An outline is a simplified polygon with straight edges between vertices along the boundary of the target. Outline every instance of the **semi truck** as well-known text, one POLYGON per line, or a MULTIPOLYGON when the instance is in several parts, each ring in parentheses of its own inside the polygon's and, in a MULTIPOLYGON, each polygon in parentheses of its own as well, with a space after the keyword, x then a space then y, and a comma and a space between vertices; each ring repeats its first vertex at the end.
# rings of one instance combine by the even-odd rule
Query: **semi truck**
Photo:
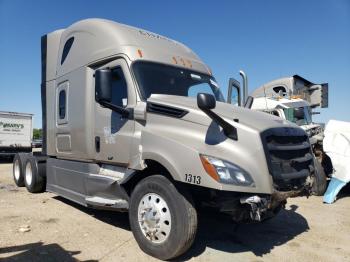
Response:
POLYGON ((292 123, 271 115, 235 106, 227 103, 210 69, 190 48, 179 42, 145 30, 102 19, 87 19, 43 36, 41 40, 42 56, 42 79, 41 90, 42 100, 43 146, 41 155, 26 154, 16 155, 13 166, 14 179, 17 185, 26 187, 28 191, 33 193, 49 191, 87 207, 128 212, 132 232, 141 249, 146 253, 157 258, 166 260, 180 256, 192 246, 197 230, 198 212, 202 207, 229 215, 234 222, 262 221, 272 217, 285 207, 287 198, 308 195, 313 182, 314 162, 308 137, 304 130, 292 123))
POLYGON ((333 171, 330 158, 323 152, 324 124, 313 122, 312 115, 320 113, 315 111, 315 108, 328 108, 328 83, 316 84, 298 75, 276 79, 264 84, 253 91, 248 100, 248 78, 246 73, 241 70, 240 75, 242 76, 243 90, 241 90, 240 84, 237 80, 233 79, 229 88, 230 102, 237 103, 243 106, 249 99, 248 108, 274 115, 294 123, 306 131, 312 147, 314 155, 317 160, 316 165, 316 180, 313 186, 313 193, 316 195, 324 195, 327 184, 327 177, 330 177, 333 171))
POLYGON ((19 152, 31 152, 32 149, 31 146, 33 132, 32 123, 33 114, 12 112, 0 111, 0 156, 12 156, 19 152))

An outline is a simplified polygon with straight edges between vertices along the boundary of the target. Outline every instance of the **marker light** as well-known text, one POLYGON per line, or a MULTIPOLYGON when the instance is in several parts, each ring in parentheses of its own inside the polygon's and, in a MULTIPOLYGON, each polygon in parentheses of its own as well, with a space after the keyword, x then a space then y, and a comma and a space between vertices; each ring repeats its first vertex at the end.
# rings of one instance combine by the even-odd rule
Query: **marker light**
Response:
POLYGON ((186 66, 186 64, 183 58, 180 58, 180 62, 181 61, 183 66, 186 66))
POLYGON ((178 63, 175 57, 172 57, 173 60, 176 65, 178 63))
POLYGON ((206 157, 202 155, 200 155, 200 158, 202 162, 204 168, 208 175, 209 175, 215 180, 219 182, 220 179, 218 175, 214 166, 208 161, 207 157, 206 157))
POLYGON ((190 60, 186 60, 190 68, 192 68, 192 64, 190 60))

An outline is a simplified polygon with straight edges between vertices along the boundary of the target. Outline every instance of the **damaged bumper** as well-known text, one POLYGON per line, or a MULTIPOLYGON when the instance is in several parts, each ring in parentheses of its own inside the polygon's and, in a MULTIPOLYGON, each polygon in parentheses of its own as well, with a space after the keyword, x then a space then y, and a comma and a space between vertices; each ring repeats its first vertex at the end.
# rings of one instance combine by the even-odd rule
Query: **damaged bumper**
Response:
POLYGON ((234 222, 241 223, 257 222, 265 220, 274 216, 283 208, 285 207, 288 198, 304 196, 311 196, 312 180, 309 176, 299 188, 295 186, 285 191, 275 189, 271 194, 255 193, 232 192, 232 191, 209 190, 204 193, 200 190, 200 194, 194 194, 195 201, 204 208, 211 208, 216 210, 221 213, 228 215, 234 222))
POLYGON ((219 212, 224 213, 230 216, 234 221, 239 223, 252 222, 257 222, 265 220, 274 216, 283 208, 287 202, 287 198, 303 196, 309 196, 311 191, 310 190, 311 186, 306 186, 301 189, 286 191, 275 191, 271 194, 238 194, 234 196, 224 195, 217 195, 214 201, 211 202, 210 206, 218 208, 219 212))
POLYGON ((284 207, 287 202, 287 198, 302 196, 310 196, 310 189, 304 188, 301 190, 289 191, 285 192, 275 191, 272 195, 263 197, 256 195, 245 197, 240 198, 240 203, 244 206, 248 207, 249 213, 249 217, 251 221, 262 221, 275 215, 284 207))

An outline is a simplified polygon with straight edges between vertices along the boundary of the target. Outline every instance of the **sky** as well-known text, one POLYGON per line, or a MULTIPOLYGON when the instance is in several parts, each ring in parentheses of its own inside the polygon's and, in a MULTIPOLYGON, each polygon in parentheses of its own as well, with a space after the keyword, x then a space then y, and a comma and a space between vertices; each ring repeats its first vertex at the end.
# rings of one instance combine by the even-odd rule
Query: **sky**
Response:
POLYGON ((40 58, 40 36, 58 29, 67 27, 78 20, 89 18, 103 18, 145 29, 168 37, 184 43, 197 53, 205 63, 210 66, 224 94, 227 92, 228 78, 233 77, 240 80, 238 70, 245 70, 249 79, 249 92, 265 83, 277 78, 298 74, 315 83, 329 82, 329 108, 318 110, 322 114, 313 116, 317 122, 326 122, 331 119, 350 121, 350 0, 299 0, 281 1, 277 0, 217 1, 102 1, 76 1, 72 0, 48 1, 0 0, 0 111, 9 111, 34 113, 34 127, 41 127, 41 109, 40 86, 41 77, 40 58))

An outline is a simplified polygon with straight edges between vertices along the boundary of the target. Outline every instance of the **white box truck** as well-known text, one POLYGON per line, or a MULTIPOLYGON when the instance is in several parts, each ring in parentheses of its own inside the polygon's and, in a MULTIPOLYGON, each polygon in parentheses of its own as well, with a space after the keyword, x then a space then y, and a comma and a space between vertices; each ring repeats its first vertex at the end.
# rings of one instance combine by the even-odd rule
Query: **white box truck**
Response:
POLYGON ((18 152, 31 152, 32 147, 31 146, 33 131, 32 124, 33 114, 24 113, 8 112, 0 111, 0 156, 9 156, 13 155, 18 152))

